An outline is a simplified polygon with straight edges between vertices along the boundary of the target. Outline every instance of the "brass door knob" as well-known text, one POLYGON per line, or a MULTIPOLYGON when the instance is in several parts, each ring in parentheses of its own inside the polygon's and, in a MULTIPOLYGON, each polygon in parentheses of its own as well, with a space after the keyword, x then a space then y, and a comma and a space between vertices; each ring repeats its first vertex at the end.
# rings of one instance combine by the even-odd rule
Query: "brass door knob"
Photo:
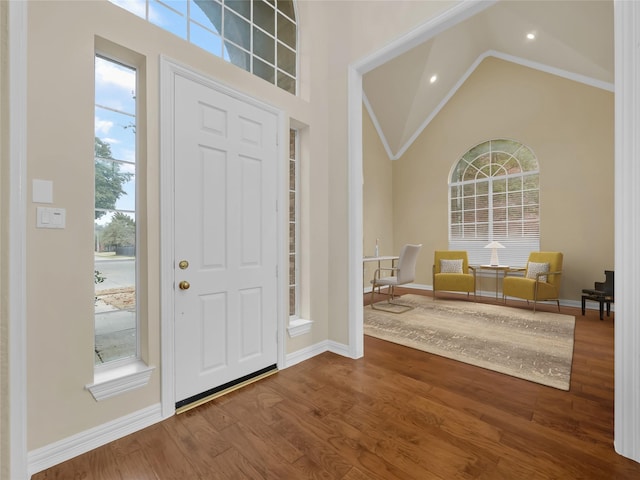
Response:
POLYGON ((184 280, 179 283, 179 288, 182 290, 186 290, 190 288, 190 283, 184 280))

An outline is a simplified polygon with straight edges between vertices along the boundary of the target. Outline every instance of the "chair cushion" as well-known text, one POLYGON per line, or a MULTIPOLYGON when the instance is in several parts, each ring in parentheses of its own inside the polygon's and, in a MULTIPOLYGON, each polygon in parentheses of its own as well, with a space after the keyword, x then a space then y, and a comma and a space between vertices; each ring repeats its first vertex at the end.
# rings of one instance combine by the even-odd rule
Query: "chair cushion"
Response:
MULTIPOLYGON (((550 264, 546 263, 528 262, 527 274, 526 277, 529 278, 536 279, 536 275, 540 273, 545 273, 549 272, 550 264)), ((547 275, 543 275, 539 277, 539 281, 543 282, 547 282, 547 275)))
POLYGON ((463 273, 463 259, 440 259, 440 273, 463 273))
POLYGON ((473 292, 475 291, 475 280, 474 275, 470 274, 439 273, 434 275, 434 290, 444 291, 473 292))
POLYGON ((383 277, 373 280, 371 280, 371 283, 375 285, 380 285, 395 286, 399 285, 398 281, 398 277, 394 276, 391 276, 387 277, 383 277))

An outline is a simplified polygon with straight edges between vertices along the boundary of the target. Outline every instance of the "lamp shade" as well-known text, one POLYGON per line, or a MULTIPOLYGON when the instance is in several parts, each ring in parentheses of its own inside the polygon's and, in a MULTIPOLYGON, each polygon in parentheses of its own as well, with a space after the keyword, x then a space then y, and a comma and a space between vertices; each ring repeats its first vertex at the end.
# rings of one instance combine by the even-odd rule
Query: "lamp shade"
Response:
POLYGON ((483 248, 490 248, 492 249, 490 265, 493 266, 498 266, 499 262, 497 250, 499 248, 505 248, 504 245, 503 245, 496 241, 492 241, 483 248))

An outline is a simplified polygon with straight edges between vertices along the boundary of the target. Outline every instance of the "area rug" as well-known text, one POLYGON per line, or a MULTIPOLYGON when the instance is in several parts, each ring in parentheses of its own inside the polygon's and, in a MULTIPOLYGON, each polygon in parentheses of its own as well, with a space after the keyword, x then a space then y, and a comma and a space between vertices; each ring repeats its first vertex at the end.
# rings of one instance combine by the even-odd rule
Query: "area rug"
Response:
MULTIPOLYGON (((408 294, 401 297, 398 301, 415 306, 413 310, 400 314, 389 313, 366 306, 364 310, 364 334, 512 376, 563 390, 569 390, 574 340, 575 317, 568 315, 519 309, 498 305, 490 305, 466 301, 440 300, 425 296, 408 294)), ((385 306, 385 302, 380 302, 380 307, 385 306)))

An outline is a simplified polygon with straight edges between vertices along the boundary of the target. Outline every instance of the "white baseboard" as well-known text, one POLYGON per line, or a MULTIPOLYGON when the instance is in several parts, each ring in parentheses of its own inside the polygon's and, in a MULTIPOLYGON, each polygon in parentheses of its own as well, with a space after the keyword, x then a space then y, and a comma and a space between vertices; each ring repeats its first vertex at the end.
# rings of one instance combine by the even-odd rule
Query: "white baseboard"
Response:
MULTIPOLYGON (((560 299, 560 305, 570 307, 581 308, 581 300, 560 299)), ((420 290, 432 291, 433 289, 431 285, 419 284, 410 283, 402 286, 404 287, 420 290)), ((486 291, 479 290, 475 293, 479 297, 488 297, 486 298, 495 297, 495 291, 486 291)), ((598 310, 599 308, 598 304, 593 302, 586 302, 586 310, 598 310)), ((611 311, 615 312, 614 305, 613 303, 611 306, 611 311)), ((499 293, 499 297, 501 300, 501 293, 499 293)))
POLYGON ((352 358, 350 352, 349 347, 350 346, 329 340, 327 341, 328 351, 345 357, 352 358))
POLYGON ((28 466, 29 478, 34 474, 118 439, 154 424, 162 420, 161 409, 161 404, 159 403, 117 419, 113 421, 90 429, 41 448, 28 452, 28 466))
POLYGON ((350 357, 348 345, 343 344, 329 340, 325 340, 314 345, 312 345, 286 355, 286 364, 284 368, 290 367, 327 351, 346 357, 350 357))
POLYGON ((410 284, 403 285, 403 287, 416 289, 421 290, 432 291, 433 289, 431 285, 412 283, 408 283, 410 284))

